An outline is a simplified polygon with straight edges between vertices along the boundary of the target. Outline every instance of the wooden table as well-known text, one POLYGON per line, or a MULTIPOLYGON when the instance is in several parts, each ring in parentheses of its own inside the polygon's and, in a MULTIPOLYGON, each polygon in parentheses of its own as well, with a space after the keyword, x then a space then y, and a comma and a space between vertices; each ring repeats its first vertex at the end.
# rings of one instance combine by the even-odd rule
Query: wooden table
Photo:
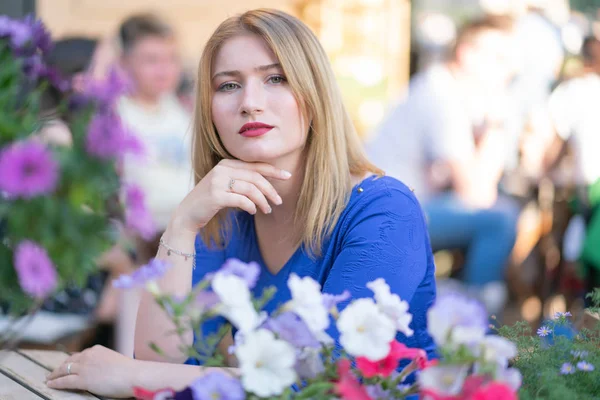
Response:
POLYGON ((12 352, 0 351, 0 400, 110 400, 87 392, 75 391, 62 391, 48 388, 45 383, 45 376, 55 368, 62 364, 69 354, 59 351, 37 350, 17 350, 12 352))

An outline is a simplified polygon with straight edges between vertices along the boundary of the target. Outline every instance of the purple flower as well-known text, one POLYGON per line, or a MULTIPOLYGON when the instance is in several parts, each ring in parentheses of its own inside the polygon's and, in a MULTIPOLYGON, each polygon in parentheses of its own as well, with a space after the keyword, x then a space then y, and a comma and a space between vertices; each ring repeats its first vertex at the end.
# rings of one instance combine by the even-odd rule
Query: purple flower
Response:
POLYGON ((256 284, 257 281, 260 274, 260 266, 255 262, 245 263, 239 260, 234 258, 230 258, 225 262, 221 268, 218 273, 222 273, 226 275, 234 275, 239 277, 243 279, 247 284, 249 288, 253 288, 256 284))
POLYGON ((24 292, 37 299, 42 299, 48 296, 57 286, 57 274, 55 268, 47 254, 46 250, 33 242, 27 240, 20 243, 15 252, 14 259, 14 263, 20 285, 24 292))
POLYGON ((316 348, 320 347, 319 341, 314 336, 304 321, 298 316, 292 312, 284 312, 276 317, 267 320, 263 327, 275 333, 282 339, 288 342, 298 348, 311 347, 316 348))
POLYGON ((211 309, 218 304, 220 300, 217 294, 211 291, 204 290, 199 292, 195 299, 196 305, 200 307, 203 310, 211 309))
POLYGON ((370 398, 377 400, 389 399, 390 398, 390 394, 389 390, 384 390, 381 385, 382 384, 376 384, 372 385, 366 386, 366 390, 370 398))
POLYGON ((29 57, 25 58, 23 62, 23 72, 28 78, 32 80, 36 80, 40 77, 45 75, 46 71, 46 67, 42 60, 41 56, 38 54, 34 54, 29 57))
POLYGON ((541 326, 537 331, 537 333, 539 337, 543 337, 547 336, 552 333, 552 329, 547 326, 541 326))
POLYGON ((324 306, 326 310, 330 310, 334 307, 337 307, 338 304, 347 300, 351 297, 350 291, 346 290, 344 292, 338 295, 331 294, 327 293, 323 293, 322 298, 324 306))
POLYGON ((571 374, 575 373, 575 368, 572 364, 568 363, 564 363, 561 367, 560 372, 560 374, 565 375, 571 374))
POLYGON ((31 26, 23 21, 13 20, 9 20, 7 25, 8 29, 8 36, 10 36, 10 43, 13 50, 17 51, 23 49, 27 43, 32 40, 32 33, 31 26))
POLYGON ((62 92, 66 92, 70 87, 70 82, 62 77, 60 73, 54 68, 46 66, 45 71, 44 69, 43 75, 50 83, 53 87, 62 92))
POLYGON ((143 191, 136 185, 130 184, 125 187, 125 201, 126 205, 125 216, 125 223, 128 229, 135 231, 143 238, 146 240, 150 240, 156 235, 157 229, 151 216, 145 205, 145 197, 143 191))
POLYGON ((594 369, 595 369, 593 365, 585 361, 581 361, 577 363, 577 368, 582 371, 589 372, 594 371, 594 369))
POLYGON ((96 114, 92 119, 88 127, 88 131, 86 139, 86 148, 87 152, 101 159, 108 159, 121 158, 127 153, 139 154, 142 150, 142 145, 123 125, 119 117, 115 111, 111 109, 105 109, 96 114))
POLYGON ((303 349, 297 349, 295 369, 298 375, 302 379, 313 379, 325 371, 325 369, 322 357, 318 348, 307 347, 303 349))
POLYGON ((212 400, 216 399, 225 400, 243 400, 246 396, 241 384, 238 380, 228 376, 222 372, 209 372, 198 379, 191 384, 190 387, 192 394, 194 400, 212 400))
POLYGON ((570 352, 573 357, 576 358, 582 359, 588 356, 590 352, 586 351, 579 351, 573 350, 570 352))
POLYGON ((121 95, 128 92, 131 88, 131 83, 120 74, 116 68, 112 68, 109 72, 106 80, 90 80, 86 82, 84 90, 84 95, 89 98, 90 98, 99 103, 101 107, 112 106, 121 95))
POLYGON ((483 338, 488 328, 488 320, 487 313, 483 305, 478 302, 463 295, 457 294, 449 293, 439 297, 436 302, 429 310, 427 316, 429 331, 438 346, 443 346, 450 342, 458 345, 463 344, 469 346, 478 344, 483 338), (460 327, 459 331, 454 328, 460 327))
POLYGON ((555 319, 563 318, 570 317, 573 315, 569 312, 556 312, 554 315, 554 319, 555 319))
POLYGON ((41 20, 37 19, 30 15, 26 17, 24 21, 30 28, 32 39, 34 46, 40 50, 43 54, 47 54, 51 50, 53 46, 52 40, 50 34, 41 20))
POLYGON ((0 191, 4 191, 10 196, 16 197, 31 198, 40 195, 48 194, 53 191, 57 183, 59 175, 58 164, 53 158, 51 153, 44 144, 38 142, 31 141, 27 142, 19 142, 11 145, 3 149, 0 153, 0 191))
POLYGON ((115 288, 127 289, 144 286, 162 277, 170 267, 170 264, 164 262, 164 261, 154 258, 147 264, 139 268, 130 275, 122 275, 113 281, 112 283, 115 288))

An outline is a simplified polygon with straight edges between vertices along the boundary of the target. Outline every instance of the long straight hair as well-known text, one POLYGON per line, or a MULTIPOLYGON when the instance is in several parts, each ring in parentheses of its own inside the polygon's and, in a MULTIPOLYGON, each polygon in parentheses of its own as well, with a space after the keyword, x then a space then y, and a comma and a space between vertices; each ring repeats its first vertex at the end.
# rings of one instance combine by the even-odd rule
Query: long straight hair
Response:
MULTIPOLYGON (((303 226, 296 239, 298 246, 303 245, 310 254, 320 256, 323 242, 329 235, 337 222, 347 203, 352 190, 351 175, 362 176, 369 172, 383 176, 382 171, 369 162, 363 150, 362 144, 342 101, 342 97, 326 54, 316 37, 306 25, 296 18, 281 11, 269 9, 257 9, 226 19, 216 30, 208 41, 201 57, 198 74, 198 89, 193 142, 193 161, 196 184, 224 158, 232 158, 221 142, 213 122, 211 112, 212 90, 210 85, 214 60, 223 43, 236 36, 254 34, 263 39, 278 59, 304 116, 310 116, 310 123, 306 146, 306 161, 304 177, 294 217, 294 226, 303 226)), ((232 225, 227 211, 222 210, 200 231, 206 245, 226 245, 232 225)))

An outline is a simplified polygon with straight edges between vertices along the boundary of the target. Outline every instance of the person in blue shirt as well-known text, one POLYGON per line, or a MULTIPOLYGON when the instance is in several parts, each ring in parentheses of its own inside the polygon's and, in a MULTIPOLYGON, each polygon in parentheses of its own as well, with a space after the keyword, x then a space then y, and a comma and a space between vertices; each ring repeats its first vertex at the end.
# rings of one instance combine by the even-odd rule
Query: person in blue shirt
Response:
MULTIPOLYGON (((199 82, 193 142, 193 161, 196 185, 175 211, 161 242, 157 257, 173 265, 159 282, 161 290, 182 297, 208 273, 215 271, 229 258, 258 262, 261 270, 254 292, 259 295, 265 287, 274 286, 278 292, 265 308, 270 311, 291 297, 286 283, 291 273, 311 277, 320 283, 323 292, 338 294, 348 289, 353 298, 373 296, 365 284, 378 278, 384 278, 393 292, 409 303, 414 333, 409 339, 401 334, 396 338, 409 346, 423 348, 431 357, 435 351, 433 341, 427 332, 426 313, 435 300, 434 264, 423 212, 412 191, 398 180, 386 176, 365 157, 359 138, 346 111, 325 52, 310 29, 297 19, 280 11, 263 9, 251 11, 228 19, 219 26, 206 45, 199 66, 199 82)), ((203 371, 179 351, 180 339, 170 333, 175 327, 150 294, 142 294, 136 324, 134 360, 99 347, 72 356, 53 374, 50 386, 56 388, 77 388, 112 397, 131 395, 133 385, 152 390, 168 387, 179 389, 189 384, 203 371), (149 348, 150 341, 156 343, 168 357, 161 356, 149 348), (102 375, 101 384, 94 381, 102 375)), ((219 347, 224 351, 234 342, 228 333, 219 347)), ((189 345, 194 341, 193 332, 187 332, 183 338, 189 345)), ((328 333, 337 341, 338 335, 333 324, 328 333)))

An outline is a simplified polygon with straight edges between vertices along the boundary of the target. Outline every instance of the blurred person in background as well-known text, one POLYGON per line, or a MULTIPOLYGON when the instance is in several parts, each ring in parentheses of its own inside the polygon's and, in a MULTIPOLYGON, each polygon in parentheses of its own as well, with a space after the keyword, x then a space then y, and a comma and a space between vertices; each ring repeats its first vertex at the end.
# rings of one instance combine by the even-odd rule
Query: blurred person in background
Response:
POLYGON ((367 144, 368 153, 389 175, 402 180, 414 188, 415 194, 423 203, 428 219, 433 250, 450 249, 467 249, 463 278, 470 290, 485 303, 491 314, 501 310, 506 300, 506 287, 504 281, 504 270, 514 243, 518 210, 511 202, 498 196, 498 185, 506 161, 507 137, 504 129, 505 113, 509 109, 500 100, 505 99, 508 84, 514 73, 512 22, 509 18, 489 16, 467 23, 459 32, 449 61, 432 67, 411 79, 407 100, 393 110, 380 127, 373 141, 367 144))
POLYGON ((588 292, 600 285, 600 216, 598 209, 600 203, 600 157, 598 153, 600 146, 600 114, 597 109, 600 102, 600 41, 593 35, 584 40, 581 53, 584 65, 582 76, 571 79, 558 86, 551 96, 549 104, 550 115, 555 131, 555 137, 548 149, 544 161, 544 170, 556 169, 568 146, 572 150, 574 165, 574 183, 577 189, 574 201, 574 211, 578 214, 571 220, 571 231, 574 236, 568 235, 564 241, 575 241, 576 223, 585 234, 578 245, 570 244, 577 249, 565 257, 571 261, 578 259, 583 263, 588 275, 588 292))
POLYGON ((121 64, 123 70, 131 81, 132 87, 130 94, 120 99, 117 107, 124 124, 137 134, 144 147, 145 160, 126 160, 123 172, 125 181, 136 183, 144 192, 146 203, 157 229, 156 237, 149 240, 140 239, 137 248, 137 262, 143 264, 157 252, 159 237, 165 229, 173 211, 192 188, 191 163, 191 115, 177 97, 177 92, 182 74, 182 68, 175 35, 171 27, 153 14, 138 14, 127 18, 119 27, 119 37, 122 49, 121 64))

